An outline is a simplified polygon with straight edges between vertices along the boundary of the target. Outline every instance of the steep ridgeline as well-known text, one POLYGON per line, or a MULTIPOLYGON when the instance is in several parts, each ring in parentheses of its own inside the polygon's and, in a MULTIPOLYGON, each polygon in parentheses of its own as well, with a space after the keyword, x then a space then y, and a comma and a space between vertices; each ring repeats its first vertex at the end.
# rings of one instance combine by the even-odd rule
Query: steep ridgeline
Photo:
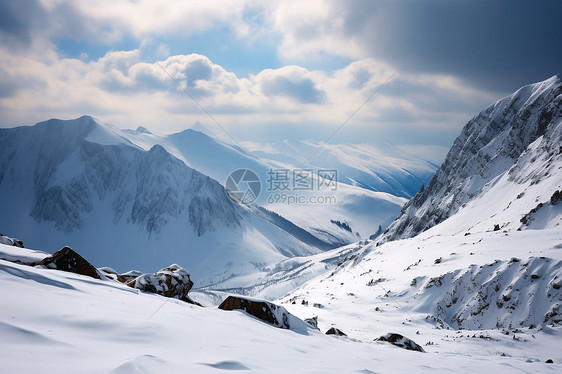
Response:
POLYGON ((0 130, 0 203, 3 213, 0 217, 0 227, 25 239, 26 245, 54 250, 69 244, 86 255, 98 266, 110 264, 124 271, 132 267, 147 270, 175 261, 194 269, 201 263, 201 274, 197 274, 199 283, 212 282, 254 270, 262 264, 292 257, 312 254, 326 248, 326 244, 315 238, 295 236, 295 225, 289 233, 255 208, 238 205, 231 200, 218 182, 193 169, 158 145, 145 150, 133 144, 117 130, 98 122, 91 117, 86 116, 72 121, 50 120, 34 126, 0 130), (208 259, 218 247, 221 255, 208 259))
MULTIPOLYGON (((561 142, 560 127, 562 119, 562 83, 558 75, 547 80, 523 87, 513 94, 490 106, 467 123, 453 145, 440 169, 426 186, 422 188, 403 208, 398 218, 389 227, 380 241, 389 241, 412 237, 444 221, 453 215, 470 201, 492 187, 497 178, 509 169, 510 182, 522 184, 528 183, 531 176, 517 178, 517 174, 523 174, 536 159, 541 159, 546 169, 556 158, 560 158, 559 149, 561 142), (532 153, 534 157, 526 157, 532 153)), ((545 191, 551 194, 556 191, 545 191)))

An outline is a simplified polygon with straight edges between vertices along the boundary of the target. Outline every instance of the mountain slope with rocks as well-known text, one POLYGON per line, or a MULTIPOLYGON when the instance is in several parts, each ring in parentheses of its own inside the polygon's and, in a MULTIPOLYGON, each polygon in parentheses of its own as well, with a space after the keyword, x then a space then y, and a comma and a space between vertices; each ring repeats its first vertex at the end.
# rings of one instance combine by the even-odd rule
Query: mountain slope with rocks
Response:
POLYGON ((467 125, 451 150, 442 168, 426 188, 407 204, 401 216, 390 227, 385 236, 322 254, 325 258, 339 251, 344 257, 326 271, 280 298, 279 302, 295 315, 316 315, 319 328, 324 329, 335 325, 349 335, 364 339, 384 333, 388 326, 394 326, 397 333, 422 343, 424 349, 470 356, 482 355, 496 357, 509 367, 519 362, 526 362, 530 371, 551 370, 538 363, 562 362, 562 355, 549 351, 547 358, 540 342, 551 337, 559 339, 562 334, 562 148, 561 83, 557 76, 546 81, 525 87, 484 111, 467 125))
MULTIPOLYGON (((556 171, 555 164, 560 158, 562 107, 562 83, 558 75, 542 82, 526 86, 509 96, 490 106, 467 123, 453 145, 440 169, 430 181, 404 206, 398 219, 391 224, 383 236, 383 241, 412 237, 444 221, 459 211, 470 201, 485 193, 509 170, 509 175, 505 177, 518 186, 535 184, 549 174, 556 171), (542 162, 535 163, 543 169, 527 173, 537 159, 542 162)), ((557 189, 543 189, 546 194, 539 199, 545 200, 557 189)), ((499 213, 500 206, 494 205, 498 210, 494 213, 499 213)), ((512 202, 517 196, 510 196, 512 202)))

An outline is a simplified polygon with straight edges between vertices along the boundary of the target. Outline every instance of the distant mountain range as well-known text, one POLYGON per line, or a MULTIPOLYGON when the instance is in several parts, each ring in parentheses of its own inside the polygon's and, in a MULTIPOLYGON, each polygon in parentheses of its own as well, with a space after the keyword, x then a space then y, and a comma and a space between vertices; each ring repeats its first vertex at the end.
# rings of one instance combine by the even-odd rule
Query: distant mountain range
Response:
MULTIPOLYGON (((331 157, 321 168, 339 169, 337 189, 298 191, 307 199, 323 192, 338 199, 329 204, 305 204, 268 203, 267 179, 271 169, 291 170, 309 167, 315 170, 321 167, 297 162, 296 153, 285 150, 287 157, 269 145, 262 146, 272 151, 267 155, 253 143, 251 152, 215 139, 193 129, 170 135, 155 134, 142 127, 135 130, 120 130, 88 116, 72 120, 48 120, 34 126, 0 129, 0 204, 5 214, 0 215, 0 226, 3 231, 26 239, 26 246, 55 250, 67 245, 77 248, 99 266, 109 264, 123 271, 132 266, 144 271, 177 262, 193 269, 198 266, 200 284, 211 284, 234 276, 253 272, 267 264, 296 256, 305 256, 346 244, 375 231, 379 225, 387 226, 397 214, 406 199, 386 192, 375 191, 374 174, 366 166, 382 158, 357 146, 325 147, 330 153, 347 152, 346 164, 331 157), (231 172, 242 167, 254 171, 262 180, 262 192, 256 205, 240 205, 230 199, 222 185, 231 172), (349 166, 357 159, 356 168, 349 166), (332 222, 345 222, 345 227, 332 222), (295 160, 291 164, 282 158, 295 160)), ((389 190, 395 185, 397 195, 406 196, 430 176, 435 166, 396 150, 378 170, 385 170, 387 182, 380 182, 380 187, 389 190), (419 171, 415 175, 405 168, 419 171)), ((303 153, 316 146, 298 141, 293 147, 301 144, 303 153)))
POLYGON ((114 130, 123 138, 146 151, 156 144, 160 144, 170 153, 191 167, 223 183, 232 171, 243 168, 255 171, 262 183, 262 193, 258 196, 257 203, 281 215, 326 241, 335 244, 342 244, 368 237, 376 231, 379 225, 385 228, 395 219, 402 205, 419 190, 420 186, 428 181, 439 167, 387 143, 372 145, 333 145, 307 141, 289 140, 277 143, 249 143, 231 144, 205 133, 191 129, 169 135, 154 133, 142 127, 136 130, 114 130), (337 189, 326 188, 307 190, 269 190, 270 170, 311 170, 315 176, 319 170, 337 170, 337 189), (352 233, 339 229, 331 220, 346 221, 352 229, 352 233), (299 197, 304 203, 289 203, 278 198, 280 197, 299 197), (309 203, 311 196, 316 202, 318 196, 325 201, 332 197, 337 203, 309 203))

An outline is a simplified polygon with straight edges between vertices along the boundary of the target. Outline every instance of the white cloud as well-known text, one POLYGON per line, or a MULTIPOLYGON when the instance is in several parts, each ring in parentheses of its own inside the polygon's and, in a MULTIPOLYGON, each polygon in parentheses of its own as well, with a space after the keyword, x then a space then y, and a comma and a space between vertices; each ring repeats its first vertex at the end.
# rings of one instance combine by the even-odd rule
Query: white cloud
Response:
MULTIPOLYGON (((197 120, 208 122, 207 116, 201 109, 183 90, 187 91, 226 127, 242 124, 266 129, 283 123, 333 127, 340 124, 363 103, 394 72, 391 67, 371 59, 355 61, 344 68, 331 72, 311 71, 299 66, 287 66, 277 69, 268 69, 247 77, 239 77, 202 55, 196 54, 171 56, 154 63, 142 61, 142 46, 135 50, 109 52, 98 60, 86 62, 79 59, 60 58, 46 62, 24 57, 16 58, 0 63, 3 80, 0 101, 0 114, 4 126, 24 123, 29 124, 52 117, 68 118, 91 114, 123 126, 132 127, 142 124, 159 131, 176 131, 188 127, 197 120)), ((347 126, 372 129, 399 125, 403 128, 458 128, 470 113, 475 114, 474 101, 483 100, 482 92, 466 89, 452 77, 399 74, 361 109, 347 126)))
POLYGON ((315 74, 302 67, 292 65, 283 67, 278 69, 267 69, 254 76, 252 81, 259 85, 263 94, 268 97, 276 98, 281 97, 291 99, 301 104, 320 104, 325 101, 325 92, 316 87, 323 77, 318 74, 315 74))
POLYGON ((126 36, 142 39, 151 36, 157 36, 179 34, 185 37, 194 33, 223 26, 227 27, 237 34, 242 36, 248 33, 248 27, 242 19, 246 4, 242 1, 217 0, 204 2, 198 1, 172 0, 161 1, 149 0, 109 0, 83 1, 57 0, 41 0, 42 5, 51 13, 55 20, 54 34, 95 40, 105 43, 114 42, 126 36))
POLYGON ((307 1, 289 0, 287 1, 276 1, 275 6, 269 15, 274 29, 280 34, 282 39, 277 52, 287 61, 295 61, 299 62, 323 58, 326 54, 334 56, 342 56, 354 59, 368 58, 362 40, 354 37, 345 31, 348 3, 328 0, 315 0, 307 1))

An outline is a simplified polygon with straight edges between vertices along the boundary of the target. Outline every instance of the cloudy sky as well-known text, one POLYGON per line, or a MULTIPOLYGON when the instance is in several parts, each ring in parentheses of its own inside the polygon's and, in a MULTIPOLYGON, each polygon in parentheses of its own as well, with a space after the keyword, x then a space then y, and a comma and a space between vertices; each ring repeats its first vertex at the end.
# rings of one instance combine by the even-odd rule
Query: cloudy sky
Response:
POLYGON ((326 139, 345 122, 331 142, 367 142, 383 140, 398 144, 428 144, 449 146, 465 122, 494 101, 523 86, 562 72, 562 1, 477 0, 465 1, 438 0, 274 1, 263 0, 213 1, 101 0, 93 1, 48 0, 0 0, 0 127, 28 125, 50 118, 70 119, 87 113, 122 128, 135 128, 140 125, 159 132, 176 132, 199 122, 219 132, 217 122, 238 140, 273 141, 288 138, 326 139))

